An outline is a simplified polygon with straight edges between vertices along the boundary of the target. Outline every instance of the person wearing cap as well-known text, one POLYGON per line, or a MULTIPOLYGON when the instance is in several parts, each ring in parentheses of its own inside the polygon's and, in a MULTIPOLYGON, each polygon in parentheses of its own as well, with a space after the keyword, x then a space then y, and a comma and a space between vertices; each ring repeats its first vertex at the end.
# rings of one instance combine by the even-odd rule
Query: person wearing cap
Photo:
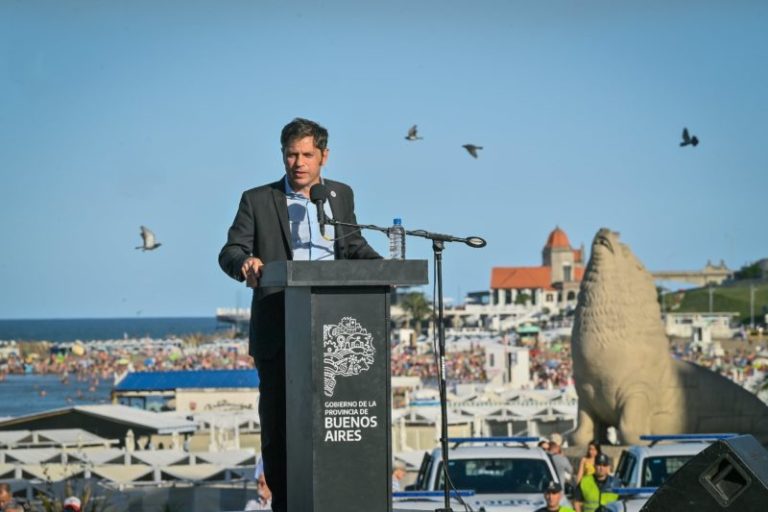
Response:
POLYGON ((555 433, 550 438, 549 443, 548 452, 557 473, 559 481, 563 485, 569 481, 574 472, 573 467, 570 461, 562 452, 562 435, 555 433))
POLYGON ((584 476, 575 490, 573 497, 576 512, 594 512, 604 510, 603 506, 619 499, 619 495, 609 491, 616 486, 616 482, 610 474, 611 462, 608 456, 601 452, 595 459, 595 474, 584 476))
POLYGON ((551 481, 548 485, 544 492, 545 506, 538 509, 534 512, 574 512, 573 508, 560 504, 562 497, 562 487, 560 483, 551 481))
POLYGON ((70 496, 64 500, 63 505, 63 512, 81 512, 81 503, 80 499, 74 496, 70 496))
POLYGON ((578 470, 575 481, 576 485, 580 482, 584 475, 593 475, 595 472, 595 458, 601 453, 602 453, 600 444, 594 440, 587 444, 587 450, 585 456, 580 459, 578 470))

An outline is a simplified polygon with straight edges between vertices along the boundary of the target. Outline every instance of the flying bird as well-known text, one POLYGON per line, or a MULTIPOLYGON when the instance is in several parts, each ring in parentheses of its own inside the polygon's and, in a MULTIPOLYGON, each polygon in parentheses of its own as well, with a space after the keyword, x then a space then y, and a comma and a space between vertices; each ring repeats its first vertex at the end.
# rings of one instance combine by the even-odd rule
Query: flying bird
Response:
POLYGON ((154 250, 163 244, 156 242, 155 234, 148 228, 144 226, 140 226, 141 232, 141 236, 143 241, 143 245, 134 248, 137 249, 142 249, 142 251, 154 250))
POLYGON ((410 141, 421 140, 424 138, 419 136, 418 137, 417 129, 417 125, 413 125, 408 131, 408 133, 406 137, 405 135, 405 139, 410 141))
POLYGON ((688 145, 697 146, 699 142, 698 138, 694 135, 695 136, 690 136, 688 129, 684 127, 682 135, 683 140, 680 144, 681 148, 688 145))
POLYGON ((477 151, 483 149, 483 147, 482 146, 478 146, 471 144, 464 144, 462 147, 466 149, 471 156, 478 159, 478 155, 477 151))

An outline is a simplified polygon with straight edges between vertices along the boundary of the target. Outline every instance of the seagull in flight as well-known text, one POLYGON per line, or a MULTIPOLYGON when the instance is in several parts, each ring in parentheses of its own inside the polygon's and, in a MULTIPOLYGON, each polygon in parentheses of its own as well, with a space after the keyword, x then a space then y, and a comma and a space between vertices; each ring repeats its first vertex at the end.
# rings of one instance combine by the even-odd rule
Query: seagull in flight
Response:
POLYGON ((688 129, 684 127, 682 135, 683 140, 680 144, 681 148, 688 145, 697 146, 699 142, 698 138, 694 135, 695 136, 690 136, 688 129))
POLYGON ((148 228, 144 226, 140 226, 141 232, 141 236, 143 241, 143 245, 134 248, 136 249, 140 249, 143 251, 153 250, 157 248, 163 244, 156 242, 155 234, 148 228))
POLYGON ((413 125, 408 131, 408 133, 406 137, 405 135, 405 139, 409 141, 421 140, 424 138, 419 136, 418 137, 417 126, 418 125, 413 125))
POLYGON ((483 149, 483 147, 481 146, 477 146, 473 144, 464 144, 462 147, 466 149, 471 156, 478 159, 478 155, 477 151, 483 149))

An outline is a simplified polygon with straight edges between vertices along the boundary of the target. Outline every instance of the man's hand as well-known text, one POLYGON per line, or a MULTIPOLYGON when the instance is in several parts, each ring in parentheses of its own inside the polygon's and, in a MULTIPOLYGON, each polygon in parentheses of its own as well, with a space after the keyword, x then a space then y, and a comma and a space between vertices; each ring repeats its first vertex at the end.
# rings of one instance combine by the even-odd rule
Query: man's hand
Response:
POLYGON ((258 280, 261 274, 261 268, 264 264, 259 258, 249 257, 243 264, 241 268, 241 272, 246 281, 247 287, 254 288, 258 287, 258 280))

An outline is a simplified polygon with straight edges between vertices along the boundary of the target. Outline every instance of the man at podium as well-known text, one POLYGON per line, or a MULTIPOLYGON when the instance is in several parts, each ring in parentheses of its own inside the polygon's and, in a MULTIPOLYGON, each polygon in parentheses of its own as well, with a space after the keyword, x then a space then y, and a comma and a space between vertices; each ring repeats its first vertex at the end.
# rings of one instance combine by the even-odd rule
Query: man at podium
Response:
POLYGON ((352 189, 345 184, 321 178, 321 171, 329 156, 327 129, 312 121, 297 117, 283 128, 280 141, 285 174, 278 181, 244 191, 226 242, 219 255, 219 265, 229 276, 253 288, 249 340, 249 352, 254 358, 260 379, 260 396, 259 409, 263 460, 267 483, 272 491, 272 507, 275 512, 284 512, 287 507, 286 479, 286 424, 284 292, 279 288, 259 287, 259 279, 262 265, 274 261, 340 259, 377 259, 382 258, 367 242, 357 229, 339 226, 320 226, 317 207, 310 199, 309 189, 322 181, 328 192, 328 202, 323 204, 325 214, 339 221, 356 224, 352 189))

